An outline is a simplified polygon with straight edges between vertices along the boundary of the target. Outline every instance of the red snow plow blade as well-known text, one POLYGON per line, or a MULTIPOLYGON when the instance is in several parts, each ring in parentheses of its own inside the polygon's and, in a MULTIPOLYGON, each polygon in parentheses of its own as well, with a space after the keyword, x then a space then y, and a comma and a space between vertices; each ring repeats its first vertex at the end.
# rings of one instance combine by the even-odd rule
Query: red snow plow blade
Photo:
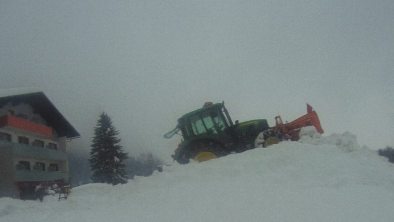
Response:
POLYGON ((321 126, 319 118, 317 114, 309 104, 307 104, 307 114, 289 123, 283 123, 283 122, 280 116, 275 117, 276 125, 277 126, 270 128, 276 131, 278 131, 284 135, 286 139, 289 139, 293 141, 297 141, 299 138, 299 133, 302 127, 310 126, 314 126, 316 129, 318 133, 322 134, 325 132, 324 131, 321 126))

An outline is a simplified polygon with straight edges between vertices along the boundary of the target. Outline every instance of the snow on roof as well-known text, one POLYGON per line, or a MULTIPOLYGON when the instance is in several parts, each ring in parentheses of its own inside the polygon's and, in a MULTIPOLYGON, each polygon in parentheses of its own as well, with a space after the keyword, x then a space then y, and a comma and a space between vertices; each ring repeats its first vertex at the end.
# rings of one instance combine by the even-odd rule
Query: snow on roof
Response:
POLYGON ((69 139, 80 137, 80 135, 77 131, 65 118, 57 109, 41 90, 34 88, 13 88, 15 89, 0 90, 0 107, 1 107, 10 102, 17 103, 26 103, 30 105, 36 112, 40 114, 61 137, 65 136, 69 139))

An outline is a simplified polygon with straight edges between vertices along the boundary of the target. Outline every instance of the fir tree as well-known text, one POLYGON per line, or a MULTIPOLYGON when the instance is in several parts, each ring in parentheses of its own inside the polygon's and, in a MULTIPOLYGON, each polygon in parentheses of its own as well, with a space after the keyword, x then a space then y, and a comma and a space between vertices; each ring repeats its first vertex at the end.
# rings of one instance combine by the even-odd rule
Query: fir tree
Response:
POLYGON ((116 137, 119 133, 112 124, 111 118, 107 114, 103 112, 100 117, 94 130, 94 136, 92 140, 89 163, 90 162, 91 169, 93 172, 91 179, 95 182, 106 183, 110 183, 114 185, 120 183, 126 183, 127 179, 125 167, 124 160, 128 158, 127 153, 122 152, 122 146, 119 145, 120 139, 116 137))

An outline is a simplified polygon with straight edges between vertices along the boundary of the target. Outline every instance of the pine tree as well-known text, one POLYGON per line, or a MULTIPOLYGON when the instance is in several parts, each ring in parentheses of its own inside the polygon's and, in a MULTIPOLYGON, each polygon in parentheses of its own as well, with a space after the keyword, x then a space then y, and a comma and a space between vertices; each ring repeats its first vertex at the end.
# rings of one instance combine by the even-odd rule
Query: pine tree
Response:
POLYGON ((119 133, 112 124, 111 118, 107 114, 103 112, 100 117, 94 130, 94 136, 92 140, 89 163, 90 162, 91 169, 93 172, 91 179, 95 182, 106 183, 110 183, 114 185, 120 183, 126 183, 127 179, 125 167, 124 160, 128 158, 127 153, 122 152, 122 146, 119 145, 120 141, 121 141, 117 136, 119 133))

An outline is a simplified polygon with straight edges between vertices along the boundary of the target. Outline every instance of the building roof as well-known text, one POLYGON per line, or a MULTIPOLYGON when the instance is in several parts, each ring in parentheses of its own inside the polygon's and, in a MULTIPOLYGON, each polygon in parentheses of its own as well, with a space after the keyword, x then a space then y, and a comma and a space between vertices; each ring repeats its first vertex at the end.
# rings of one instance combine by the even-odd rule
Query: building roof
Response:
POLYGON ((33 89, 13 89, 9 90, 2 90, 0 93, 0 107, 4 106, 10 102, 14 105, 17 105, 21 103, 25 103, 30 105, 36 113, 40 114, 42 118, 44 118, 48 125, 54 129, 60 137, 65 137, 69 139, 80 137, 80 135, 77 131, 65 118, 45 95, 42 91, 40 91, 33 89))

